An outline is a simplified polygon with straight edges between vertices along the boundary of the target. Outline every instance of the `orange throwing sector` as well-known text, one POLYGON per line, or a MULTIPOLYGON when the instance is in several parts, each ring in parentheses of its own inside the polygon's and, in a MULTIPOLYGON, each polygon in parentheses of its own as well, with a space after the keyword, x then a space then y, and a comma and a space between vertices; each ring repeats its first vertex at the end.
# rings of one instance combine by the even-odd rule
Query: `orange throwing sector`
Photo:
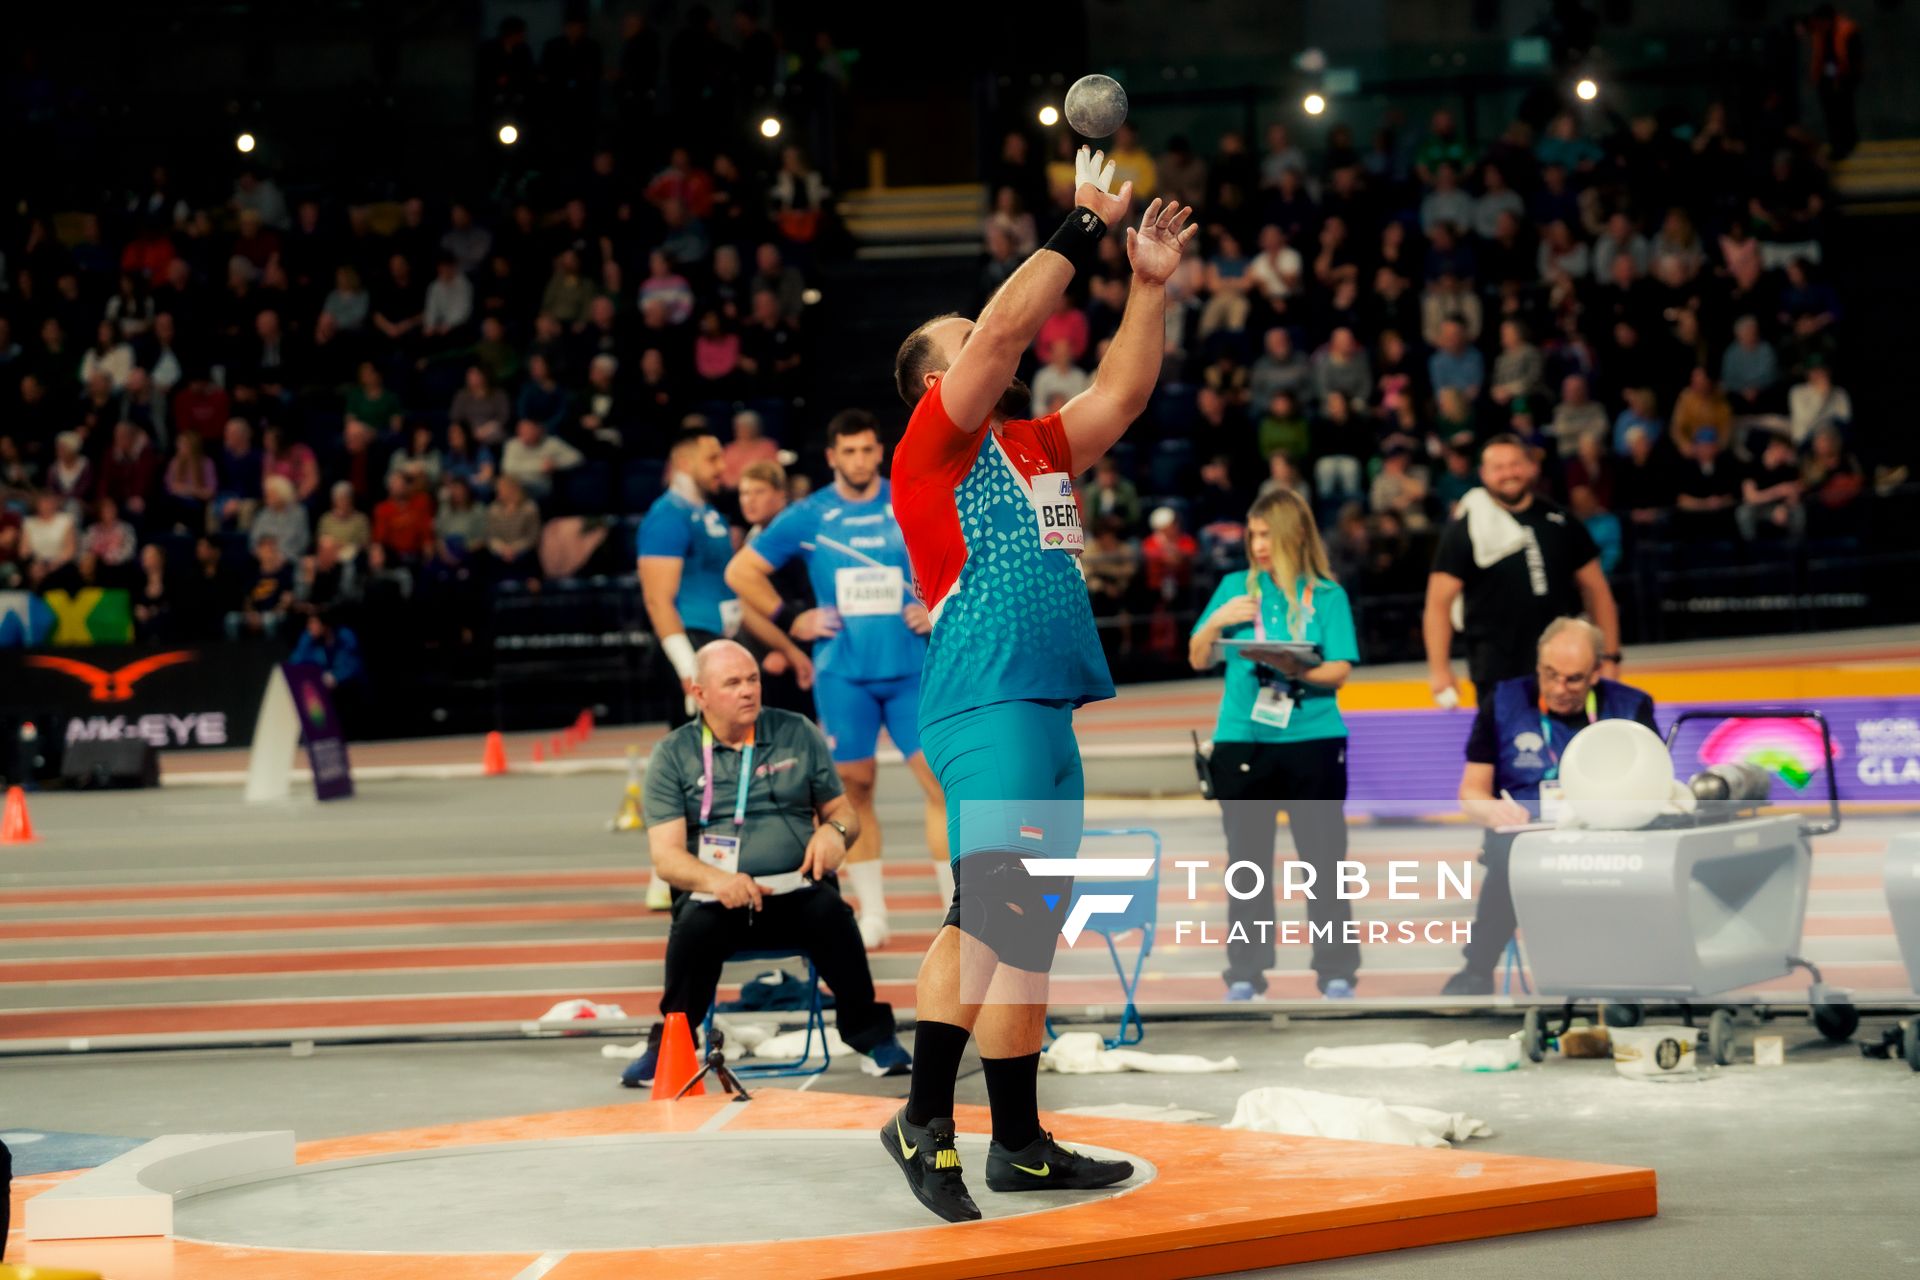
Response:
MULTIPOLYGON (((668 1013, 666 1020, 650 1098, 656 1100, 673 1100, 686 1082, 699 1072, 701 1063, 696 1055, 688 1022, 685 1013, 668 1013)), ((696 1086, 688 1093, 688 1097, 704 1096, 706 1088, 703 1083, 696 1086)))
POLYGON ((24 790, 16 785, 7 790, 4 803, 4 810, 0 812, 0 844, 21 844, 32 843, 36 839, 29 814, 24 790))

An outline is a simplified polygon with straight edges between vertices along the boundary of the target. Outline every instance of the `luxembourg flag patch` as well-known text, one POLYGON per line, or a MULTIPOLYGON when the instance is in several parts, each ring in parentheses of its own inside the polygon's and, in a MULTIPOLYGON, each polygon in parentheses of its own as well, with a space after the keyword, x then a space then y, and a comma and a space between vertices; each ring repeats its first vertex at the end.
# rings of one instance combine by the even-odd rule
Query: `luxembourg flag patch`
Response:
POLYGON ((1040 841, 1044 839, 1044 830, 1038 826, 1022 825, 1019 829, 1020 838, 1033 841, 1040 841))

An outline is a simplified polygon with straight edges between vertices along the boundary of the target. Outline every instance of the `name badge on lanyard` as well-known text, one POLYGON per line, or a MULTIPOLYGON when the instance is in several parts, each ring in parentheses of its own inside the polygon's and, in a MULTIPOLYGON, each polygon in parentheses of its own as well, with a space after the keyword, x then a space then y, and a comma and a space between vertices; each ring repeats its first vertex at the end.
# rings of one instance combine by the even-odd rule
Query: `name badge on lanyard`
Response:
MULTIPOLYGON (((1296 704, 1295 688, 1298 682, 1268 669, 1262 675, 1261 688, 1251 711, 1253 722, 1283 730, 1288 727, 1296 704)), ((1289 619, 1289 638, 1296 643, 1304 642, 1305 628, 1313 613, 1313 583, 1308 581, 1299 605, 1297 626, 1291 615, 1289 619)), ((1256 612, 1254 622, 1256 640, 1265 641, 1268 637, 1264 617, 1264 601, 1256 598, 1256 612)))
POLYGON ((1064 472, 1052 472, 1033 477, 1029 486, 1029 498, 1034 510, 1038 543, 1041 549, 1065 551, 1076 555, 1084 552, 1084 535, 1070 475, 1064 472))
MULTIPOLYGON (((699 814, 700 827, 696 855, 700 862, 729 874, 738 872, 741 847, 741 829, 744 823, 747 796, 753 773, 754 737, 751 729, 742 747, 731 830, 723 834, 708 831, 714 796, 713 734, 710 727, 703 723, 701 731, 703 772, 701 804, 699 814)), ((698 893, 692 895, 696 901, 714 901, 714 895, 698 893)))
MULTIPOLYGON (((1558 778, 1560 754, 1553 746, 1552 724, 1543 694, 1539 702, 1542 748, 1547 757, 1547 765, 1543 773, 1539 789, 1540 818, 1543 822, 1558 823, 1564 808, 1564 790, 1558 778)), ((1597 694, 1589 689, 1585 705, 1588 724, 1592 724, 1597 717, 1597 694)))

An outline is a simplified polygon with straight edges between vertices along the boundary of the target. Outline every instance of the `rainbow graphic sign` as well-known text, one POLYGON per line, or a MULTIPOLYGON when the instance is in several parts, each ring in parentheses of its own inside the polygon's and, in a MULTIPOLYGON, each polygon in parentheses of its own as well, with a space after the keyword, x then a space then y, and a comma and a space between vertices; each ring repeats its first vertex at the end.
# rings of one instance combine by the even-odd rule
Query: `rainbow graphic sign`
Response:
MULTIPOLYGON (((1823 740, 1817 722, 1809 719, 1735 719, 1720 722, 1708 735, 1700 747, 1699 758, 1709 766, 1740 763, 1754 765, 1780 778, 1795 790, 1804 790, 1823 765, 1823 740)), ((1837 741, 1832 748, 1835 759, 1842 753, 1837 741)))

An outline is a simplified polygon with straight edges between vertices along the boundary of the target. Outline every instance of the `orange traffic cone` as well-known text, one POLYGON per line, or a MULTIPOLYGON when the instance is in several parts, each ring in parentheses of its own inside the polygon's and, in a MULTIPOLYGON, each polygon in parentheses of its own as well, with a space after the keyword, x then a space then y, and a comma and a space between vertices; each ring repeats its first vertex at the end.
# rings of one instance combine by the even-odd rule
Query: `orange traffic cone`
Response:
POLYGON ((509 772, 503 735, 498 730, 487 733, 485 740, 482 765, 484 776, 498 776, 509 772))
POLYGON ((593 714, 590 709, 583 709, 577 718, 575 724, 575 732, 578 740, 584 743, 591 735, 595 727, 593 714))
POLYGON ((552 757, 557 760, 569 750, 571 744, 564 734, 553 736, 550 742, 549 750, 552 757))
MULTIPOLYGON (((699 1073, 701 1064, 695 1052, 688 1022, 685 1013, 668 1013, 666 1019, 650 1100, 673 1100, 687 1082, 699 1073)), ((686 1096, 704 1096, 706 1087, 702 1083, 695 1086, 686 1096)))
POLYGON ((532 750, 532 756, 533 762, 537 764, 545 762, 545 750, 542 744, 536 741, 533 745, 532 750))
POLYGON ((16 785, 7 790, 4 803, 4 810, 0 812, 0 844, 24 844, 34 842, 37 838, 34 833, 23 788, 16 785))

